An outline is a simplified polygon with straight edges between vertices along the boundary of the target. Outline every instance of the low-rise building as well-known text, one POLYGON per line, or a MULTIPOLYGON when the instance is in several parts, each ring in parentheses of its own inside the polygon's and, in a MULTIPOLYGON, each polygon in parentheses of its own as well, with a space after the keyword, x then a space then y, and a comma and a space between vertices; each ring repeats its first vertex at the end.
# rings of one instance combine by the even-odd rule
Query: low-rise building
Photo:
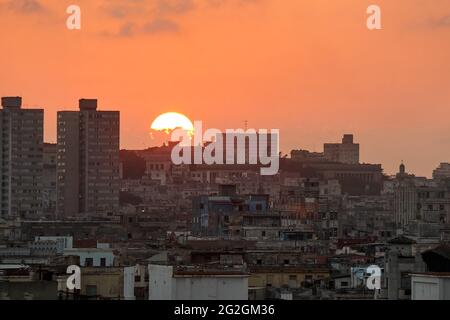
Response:
POLYGON ((149 300, 248 300, 248 274, 242 270, 238 269, 220 269, 216 270, 200 267, 180 267, 161 265, 149 265, 149 300))
POLYGON ((428 272, 426 273, 413 273, 411 276, 411 300, 450 300, 450 273, 436 273, 428 272))
POLYGON ((289 266, 254 266, 250 267, 250 271, 251 275, 249 281, 249 287, 262 287, 285 288, 296 289, 301 288, 305 288, 323 285, 328 279, 330 275, 330 270, 325 266, 309 265, 311 266, 289 266))
POLYGON ((80 259, 80 266, 93 267, 110 267, 114 266, 114 261, 115 257, 112 249, 108 248, 76 248, 72 249, 68 249, 64 251, 64 256, 78 256, 80 259))

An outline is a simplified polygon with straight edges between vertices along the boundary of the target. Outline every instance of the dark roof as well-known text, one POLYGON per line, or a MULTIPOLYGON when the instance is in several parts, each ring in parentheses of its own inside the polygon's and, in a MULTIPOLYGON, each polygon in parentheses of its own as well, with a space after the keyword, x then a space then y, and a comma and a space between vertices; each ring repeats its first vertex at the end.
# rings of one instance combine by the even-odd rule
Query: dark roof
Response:
POLYGON ((417 242, 414 240, 409 238, 402 235, 403 236, 399 236, 388 241, 389 244, 414 244, 417 242))
POLYGON ((450 260, 450 245, 444 244, 443 245, 439 245, 438 247, 423 252, 423 255, 435 254, 440 256, 446 259, 450 260))
POLYGON ((413 272, 415 273, 411 273, 411 275, 422 276, 442 277, 450 277, 450 272, 413 272))
POLYGON ((316 264, 312 265, 301 265, 295 266, 297 265, 287 266, 267 266, 261 265, 263 266, 253 265, 249 267, 249 268, 252 273, 330 273, 330 269, 325 265, 321 265, 316 264))

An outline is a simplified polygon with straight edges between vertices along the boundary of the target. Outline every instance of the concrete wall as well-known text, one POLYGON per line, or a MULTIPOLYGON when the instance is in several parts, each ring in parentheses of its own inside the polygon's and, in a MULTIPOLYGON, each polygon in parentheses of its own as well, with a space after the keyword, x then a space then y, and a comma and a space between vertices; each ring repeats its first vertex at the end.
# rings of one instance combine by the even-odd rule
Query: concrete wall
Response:
POLYGON ((248 278, 244 277, 237 277, 215 276, 210 277, 206 276, 196 277, 174 278, 175 295, 174 300, 248 300, 248 278))
POLYGON ((440 277, 424 275, 412 275, 412 292, 411 300, 450 300, 450 277, 440 277))
POLYGON ((149 274, 149 300, 174 300, 172 281, 173 267, 169 266, 150 265, 148 266, 149 274))
POLYGON ((135 289, 135 282, 136 266, 131 266, 133 267, 125 267, 124 270, 124 282, 123 287, 124 285, 124 291, 123 295, 125 300, 135 300, 134 287, 135 289))
POLYGON ((204 275, 199 276, 187 275, 173 277, 173 267, 169 266, 149 265, 149 300, 248 300, 248 276, 204 275))

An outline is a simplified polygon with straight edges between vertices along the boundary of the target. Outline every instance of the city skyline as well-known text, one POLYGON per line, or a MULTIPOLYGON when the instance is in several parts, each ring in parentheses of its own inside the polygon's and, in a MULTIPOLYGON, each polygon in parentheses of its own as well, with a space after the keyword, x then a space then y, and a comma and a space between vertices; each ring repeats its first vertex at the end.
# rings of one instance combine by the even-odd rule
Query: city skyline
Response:
MULTIPOLYGON (((331 145, 339 146, 338 139, 334 138, 333 137, 332 142, 328 141, 322 141, 316 143, 323 143, 323 147, 320 148, 320 150, 316 150, 315 148, 311 150, 300 146, 295 147, 288 151, 280 150, 282 156, 286 155, 286 156, 290 157, 292 151, 306 151, 308 152, 326 154, 327 152, 327 147, 331 145)), ((151 140, 150 144, 141 148, 127 148, 120 145, 120 150, 143 150, 154 147, 159 147, 170 142, 170 130, 164 133, 162 131, 157 138, 151 140), (162 137, 168 140, 161 140, 162 137)), ((385 174, 389 176, 396 175, 399 171, 398 169, 400 164, 403 165, 408 162, 402 159, 393 172, 387 172, 384 163, 379 163, 382 167, 385 174)), ((449 162, 443 161, 439 162, 436 166, 432 168, 430 173, 425 175, 421 175, 409 170, 410 173, 419 176, 430 178, 435 170, 440 166, 449 162)), ((354 163, 359 163, 363 164, 368 163, 375 163, 377 162, 363 161, 359 160, 360 149, 359 146, 360 144, 358 140, 357 144, 358 156, 358 160, 354 163)), ((88 101, 95 101, 95 105, 97 106, 97 99, 88 99, 83 98, 79 99, 80 106, 83 100, 88 101)), ((10 96, 12 97, 2 97, 8 99, 20 99, 20 102, 22 102, 23 97, 16 97, 10 96)), ((43 143, 46 144, 57 144, 57 141, 46 141, 44 138, 43 143)), ((349 136, 350 134, 352 140, 351 143, 353 143, 353 133, 343 133, 342 136, 349 136)), ((68 110, 57 111, 58 114, 62 113, 73 112, 68 110)), ((34 108, 25 107, 21 110, 34 110, 34 108)), ((121 132, 121 121, 118 120, 119 132, 121 132)), ((159 130, 150 129, 149 132, 152 131, 157 135, 159 130)), ((341 160, 330 158, 328 159, 339 162, 343 162, 341 160)), ((122 135, 120 133, 118 139, 120 144, 122 135)), ((107 111, 103 111, 101 108, 97 111, 104 112, 109 112, 107 111)), ((41 109, 43 114, 45 115, 45 110, 41 109)), ((118 112, 118 119, 120 119, 120 116, 118 112)), ((45 120, 43 125, 45 128, 45 120)), ((186 117, 187 121, 190 119, 186 117)), ((247 126, 247 120, 245 124, 247 126)), ((153 135, 151 132, 149 135, 153 135)), ((364 151, 364 145, 362 149, 364 151)), ((253 128, 247 128, 250 129, 255 129, 253 128)), ((239 129, 242 130, 247 130, 245 129, 239 129)))
POLYGON ((5 0, 0 2, 0 17, 3 22, 0 66, 8 77, 1 80, 0 96, 22 95, 26 107, 43 107, 45 111, 45 141, 56 142, 56 111, 71 110, 80 97, 97 97, 105 107, 121 111, 122 123, 121 148, 138 149, 148 147, 151 141, 148 133, 152 120, 162 112, 177 111, 215 128, 242 127, 247 120, 249 127, 280 127, 281 149, 285 153, 299 147, 319 152, 322 141, 337 141, 342 134, 352 132, 365 147, 361 149, 362 162, 382 163, 387 173, 394 173, 403 159, 413 173, 430 177, 433 169, 450 158, 448 112, 450 101, 445 85, 450 81, 448 56, 450 44, 441 40, 449 35, 448 6, 445 1, 431 4, 418 1, 376 1, 382 9, 383 30, 371 32, 365 26, 368 1, 349 1, 331 4, 326 1, 208 1, 114 1, 78 2, 82 10, 82 30, 70 31, 65 26, 67 3, 49 3, 35 0, 33 6, 25 6, 23 1, 10 2, 5 0))
MULTIPOLYGON (((73 0, 0 0, 0 300, 15 316, 22 310, 16 301, 32 301, 56 301, 64 307, 72 300, 80 311, 85 301, 98 301, 116 314, 131 315, 121 304, 125 301, 139 301, 170 318, 184 317, 205 318, 247 317, 286 318, 308 305, 314 312, 328 309, 348 317, 348 302, 341 311, 339 301, 365 301, 394 307, 393 301, 450 300, 450 89, 450 11, 450 0, 73 0)), ((34 313, 49 315, 49 308, 34 313)))

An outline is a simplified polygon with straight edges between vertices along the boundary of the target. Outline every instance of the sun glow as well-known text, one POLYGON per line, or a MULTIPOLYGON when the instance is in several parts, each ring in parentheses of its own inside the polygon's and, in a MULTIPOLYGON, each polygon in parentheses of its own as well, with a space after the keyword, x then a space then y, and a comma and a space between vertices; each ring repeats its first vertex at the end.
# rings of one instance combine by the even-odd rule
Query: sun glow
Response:
POLYGON ((158 116, 151 125, 151 129, 158 131, 163 131, 168 134, 175 129, 180 128, 187 131, 192 136, 194 129, 193 124, 189 118, 182 114, 175 112, 168 112, 158 116))

